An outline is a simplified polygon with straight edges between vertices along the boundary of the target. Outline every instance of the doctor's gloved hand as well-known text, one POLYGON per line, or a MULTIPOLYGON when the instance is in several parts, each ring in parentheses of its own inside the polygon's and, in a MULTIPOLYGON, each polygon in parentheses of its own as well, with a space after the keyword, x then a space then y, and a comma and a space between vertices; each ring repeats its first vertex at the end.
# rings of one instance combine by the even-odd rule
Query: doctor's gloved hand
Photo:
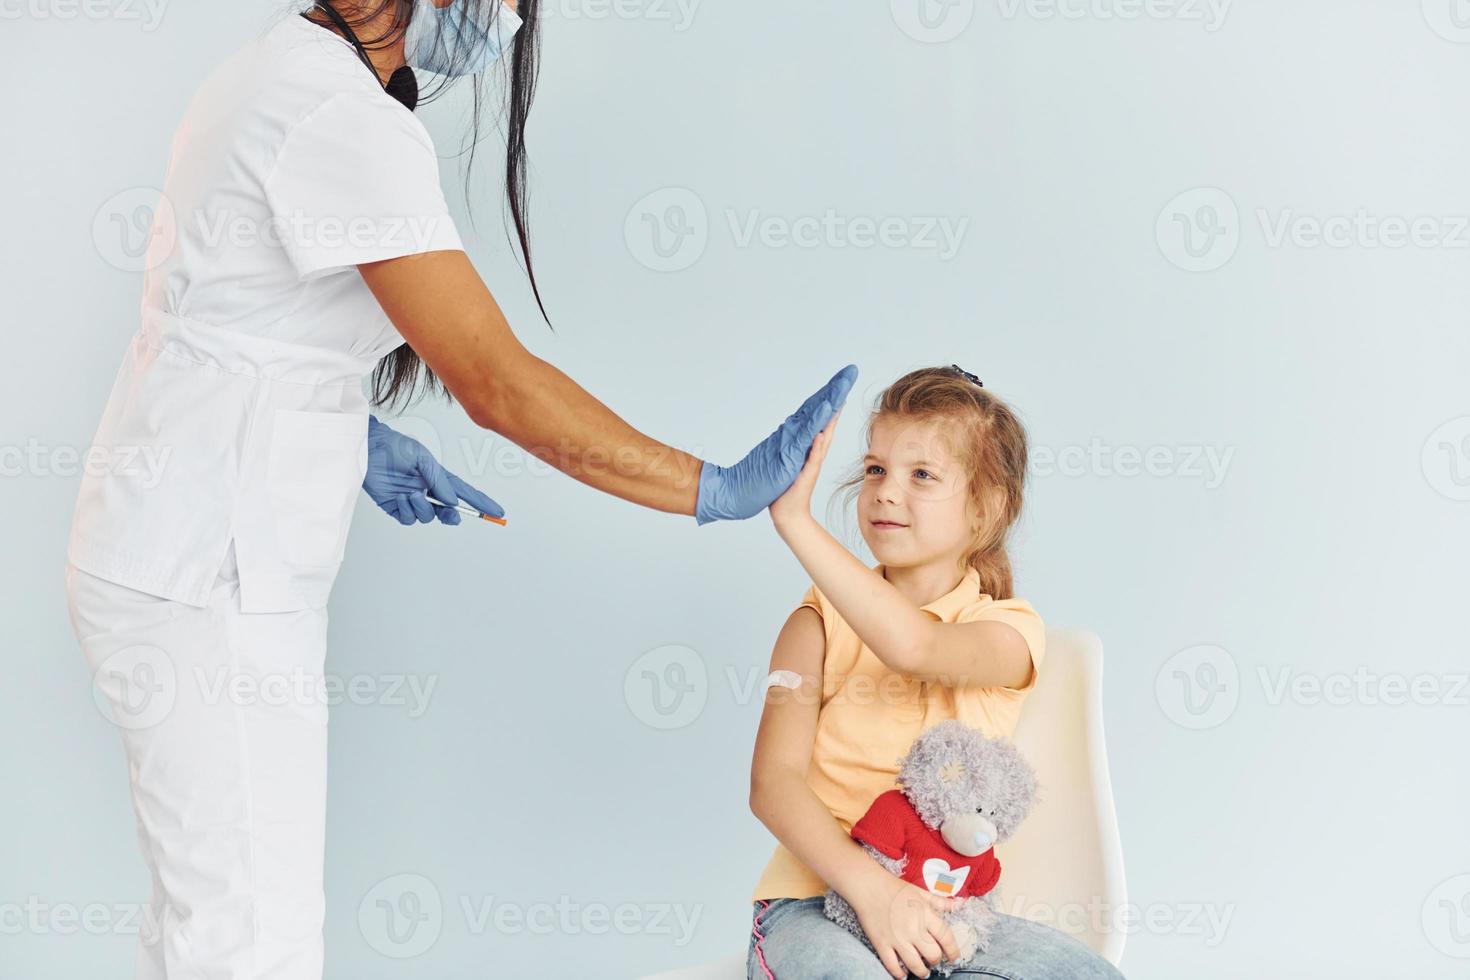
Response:
POLYGON ((788 488, 801 470, 814 439, 843 404, 858 375, 856 365, 847 365, 811 396, 770 435, 733 466, 725 467, 705 461, 701 468, 695 516, 699 526, 717 520, 746 519, 764 510, 788 488))
POLYGON ((504 517, 504 510, 498 503, 444 468, 421 442, 395 431, 369 414, 368 458, 363 488, 379 507, 404 525, 431 521, 436 517, 444 524, 455 525, 461 523, 461 513, 452 506, 435 506, 428 501, 426 494, 450 505, 461 500, 482 513, 495 517, 504 517))

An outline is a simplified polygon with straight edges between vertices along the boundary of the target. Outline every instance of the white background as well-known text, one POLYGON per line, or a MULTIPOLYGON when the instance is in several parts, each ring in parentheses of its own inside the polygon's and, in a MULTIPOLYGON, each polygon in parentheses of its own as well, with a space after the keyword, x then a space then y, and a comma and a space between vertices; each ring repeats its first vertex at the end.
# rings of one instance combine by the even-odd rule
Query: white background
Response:
MULTIPOLYGON (((546 12, 544 70, 531 128, 536 258, 556 335, 539 321, 500 224, 496 137, 488 138, 471 178, 478 234, 461 221, 472 255, 524 341, 648 433, 730 464, 843 363, 863 370, 825 473, 828 484, 859 455, 860 406, 906 369, 958 361, 1018 408, 1038 463, 1013 553, 1020 590, 1051 624, 1093 628, 1106 644, 1106 721, 1131 899, 1156 917, 1130 936, 1123 966, 1129 978, 1464 976, 1470 942, 1470 860, 1464 576, 1470 484, 1467 304, 1470 35, 1443 0, 1242 0, 1221 10, 1198 4, 934 2, 926 29, 913 3, 747 3, 555 0, 546 12), (953 255, 915 240, 863 247, 849 222, 888 218, 916 231, 930 217, 965 227, 953 255), (797 245, 778 233, 831 211, 840 230, 797 245), (644 217, 693 233, 660 257, 644 217), (1220 691, 1186 688, 1206 656, 1220 691), (1393 248, 1394 229, 1418 219, 1420 240, 1393 248), (1420 675, 1421 704, 1387 702, 1420 675), (1202 908, 1229 919, 1221 935, 1192 918, 1202 908), (1154 472, 1129 469, 1128 453, 1153 450, 1154 472)), ((764 518, 713 527, 624 505, 559 475, 537 475, 455 408, 422 401, 402 425, 507 507, 510 526, 400 527, 363 497, 332 604, 331 671, 377 684, 384 697, 333 709, 328 862, 328 977, 628 976, 738 952, 749 937, 747 895, 773 843, 745 806, 757 701, 746 692, 807 580, 764 518), (704 707, 667 731, 627 675, 641 655, 672 643, 705 670, 704 707), (443 904, 424 952, 398 960, 358 917, 382 892, 426 882, 443 904), (553 907, 550 933, 495 925, 500 904, 553 907), (386 701, 393 676, 436 684, 422 714, 386 701), (633 934, 583 930, 577 916, 629 904, 633 934)), ((6 96, 0 317, 9 354, 0 400, 3 536, 0 668, 0 978, 107 980, 130 976, 129 908, 146 896, 118 736, 94 708, 60 588, 65 536, 78 481, 65 453, 85 451, 135 318, 142 278, 126 266, 113 197, 161 184, 170 136, 189 95, 211 66, 280 13, 273 2, 71 6, 48 0, 0 0, 0 76, 6 96), (107 907, 97 935, 57 910, 107 907)), ((464 219, 460 100, 422 110, 445 158, 445 189, 464 219)))

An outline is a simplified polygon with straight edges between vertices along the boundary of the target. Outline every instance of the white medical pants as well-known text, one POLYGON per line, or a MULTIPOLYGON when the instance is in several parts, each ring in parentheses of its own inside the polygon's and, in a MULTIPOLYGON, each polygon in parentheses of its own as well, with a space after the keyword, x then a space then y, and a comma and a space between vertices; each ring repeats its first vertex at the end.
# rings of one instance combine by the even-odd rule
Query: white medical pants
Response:
POLYGON ((323 875, 328 711, 322 688, 328 616, 326 609, 242 615, 232 541, 206 606, 199 608, 124 587, 66 564, 68 610, 93 678, 93 695, 122 735, 143 858, 152 876, 151 912, 140 932, 137 980, 321 980, 323 959, 323 875))

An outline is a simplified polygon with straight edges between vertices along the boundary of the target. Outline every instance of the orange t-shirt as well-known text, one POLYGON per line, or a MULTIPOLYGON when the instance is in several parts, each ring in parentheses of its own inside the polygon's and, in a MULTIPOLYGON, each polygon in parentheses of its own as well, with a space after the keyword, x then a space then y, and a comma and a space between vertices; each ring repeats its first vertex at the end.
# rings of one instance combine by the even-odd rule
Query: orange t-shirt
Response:
MULTIPOLYGON (((824 629, 823 694, 806 782, 848 833, 879 795, 895 788, 899 762, 922 731, 943 720, 956 719, 993 737, 1013 735, 1023 699, 1033 689, 1044 654, 1045 627, 1040 615, 1022 598, 995 600, 980 591, 979 574, 972 568, 951 592, 919 608, 944 623, 996 620, 1014 626, 1027 641, 1035 670, 1025 688, 954 686, 923 682, 891 670, 866 646, 814 584, 807 591, 800 606, 812 606, 821 617, 824 629)), ((803 898, 824 894, 828 886, 779 842, 752 895, 752 899, 803 898)), ((881 563, 873 568, 882 575, 881 563)))

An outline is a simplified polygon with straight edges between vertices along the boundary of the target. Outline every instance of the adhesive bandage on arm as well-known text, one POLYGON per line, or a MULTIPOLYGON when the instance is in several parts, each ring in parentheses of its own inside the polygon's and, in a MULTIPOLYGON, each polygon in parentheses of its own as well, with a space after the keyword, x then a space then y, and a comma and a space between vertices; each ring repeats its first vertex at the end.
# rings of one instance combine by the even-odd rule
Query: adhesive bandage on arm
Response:
POLYGON ((800 688, 802 681, 801 675, 793 671, 787 670, 773 670, 768 676, 766 683, 767 691, 772 687, 782 687, 796 690, 800 688))

